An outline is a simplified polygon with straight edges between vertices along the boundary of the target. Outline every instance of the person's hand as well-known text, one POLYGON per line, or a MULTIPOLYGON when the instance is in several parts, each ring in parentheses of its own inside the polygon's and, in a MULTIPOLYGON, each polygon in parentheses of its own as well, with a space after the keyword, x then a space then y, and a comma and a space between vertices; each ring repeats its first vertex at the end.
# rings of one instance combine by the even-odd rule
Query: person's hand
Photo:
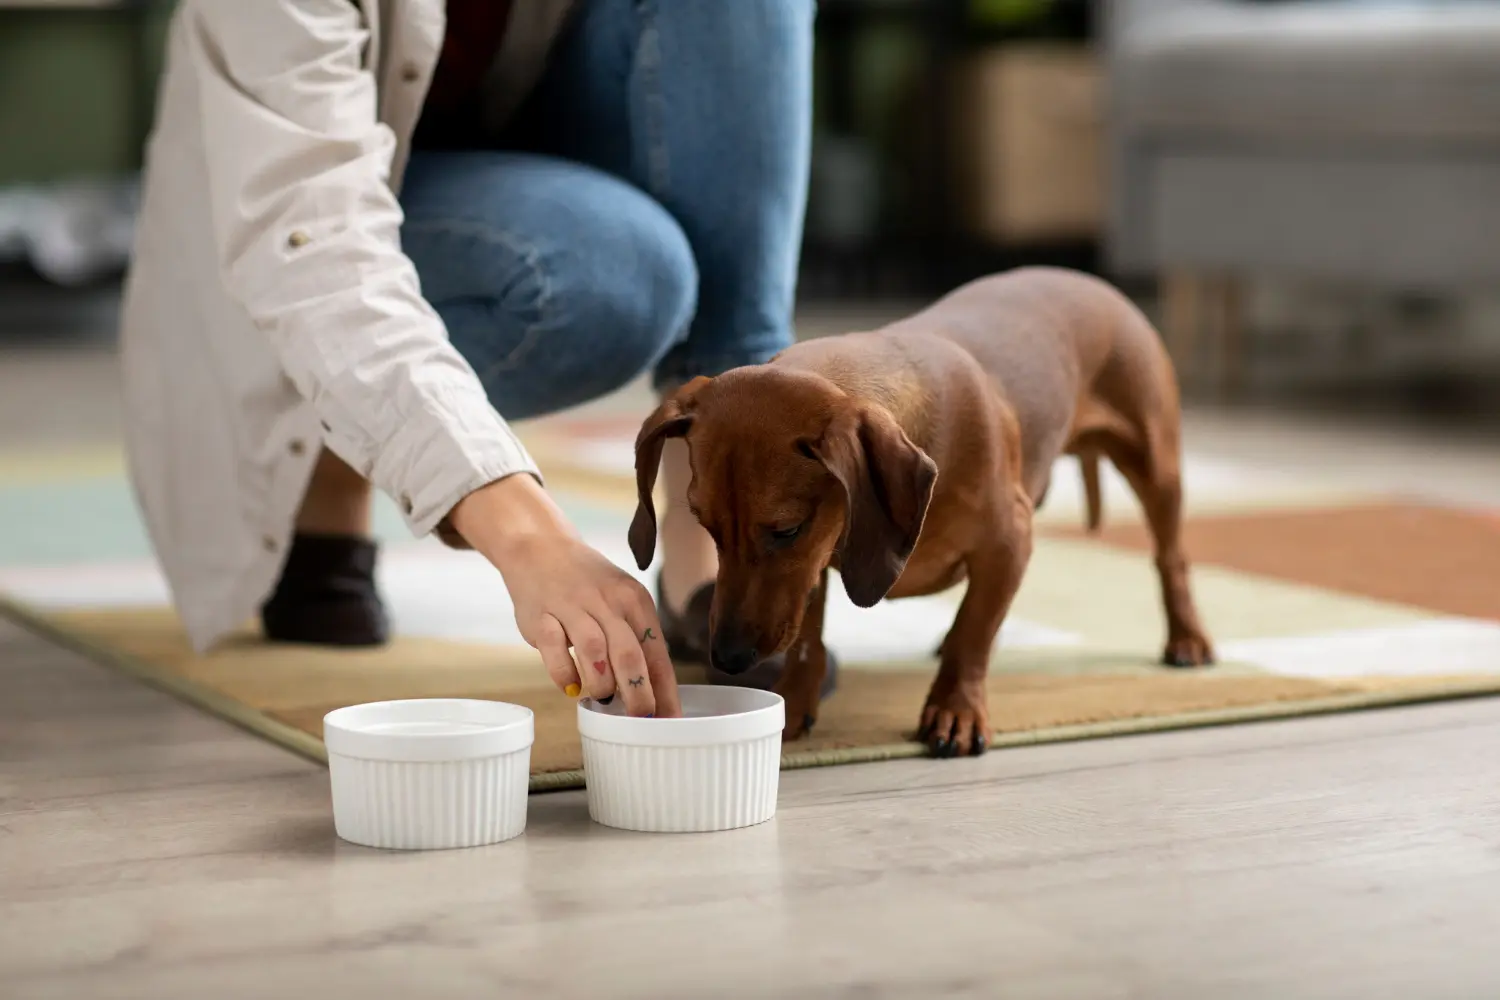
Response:
POLYGON ((582 541, 555 504, 531 475, 520 474, 493 483, 466 496, 450 513, 449 524, 501 572, 515 606, 517 623, 524 639, 540 653, 552 680, 570 696, 585 693, 602 702, 618 695, 630 716, 681 716, 676 680, 651 595, 639 582, 582 541))

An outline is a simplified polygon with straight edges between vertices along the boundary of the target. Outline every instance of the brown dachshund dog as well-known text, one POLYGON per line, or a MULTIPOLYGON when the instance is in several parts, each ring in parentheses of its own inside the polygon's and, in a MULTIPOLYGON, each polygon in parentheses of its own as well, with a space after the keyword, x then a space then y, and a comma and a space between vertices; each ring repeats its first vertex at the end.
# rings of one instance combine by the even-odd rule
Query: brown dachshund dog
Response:
POLYGON ((1099 524, 1098 455, 1105 455, 1132 485, 1151 527, 1167 622, 1166 665, 1188 667, 1212 663, 1212 648, 1195 611, 1181 539, 1179 392, 1172 366, 1151 323, 1123 294, 1094 277, 1061 269, 1025 268, 974 281, 915 315, 880 329, 798 343, 768 362, 689 382, 646 419, 636 442, 638 508, 628 538, 642 570, 652 562, 657 534, 653 492, 665 438, 686 437, 693 473, 688 496, 692 511, 716 542, 720 560, 711 614, 711 656, 717 669, 739 674, 766 657, 786 652, 786 668, 775 689, 786 699, 788 739, 804 734, 815 721, 826 662, 822 634, 827 569, 836 568, 854 605, 932 593, 969 582, 953 624, 938 651, 940 666, 920 717, 918 735, 938 757, 982 753, 990 736, 985 682, 993 646, 1032 552, 1032 515, 1047 493, 1053 461, 1065 452, 1081 459, 1091 528, 1099 524))

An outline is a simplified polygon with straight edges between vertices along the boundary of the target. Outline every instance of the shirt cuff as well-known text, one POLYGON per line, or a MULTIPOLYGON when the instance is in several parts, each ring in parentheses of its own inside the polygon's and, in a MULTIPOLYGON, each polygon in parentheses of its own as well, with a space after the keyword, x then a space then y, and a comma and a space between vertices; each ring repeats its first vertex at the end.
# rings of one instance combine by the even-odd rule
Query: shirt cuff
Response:
POLYGON ((411 531, 421 538, 435 531, 446 544, 460 549, 469 547, 446 520, 458 502, 479 488, 518 473, 527 473, 543 481, 537 465, 507 423, 486 404, 490 419, 443 420, 434 415, 408 421, 383 447, 369 477, 373 483, 396 499, 411 531))

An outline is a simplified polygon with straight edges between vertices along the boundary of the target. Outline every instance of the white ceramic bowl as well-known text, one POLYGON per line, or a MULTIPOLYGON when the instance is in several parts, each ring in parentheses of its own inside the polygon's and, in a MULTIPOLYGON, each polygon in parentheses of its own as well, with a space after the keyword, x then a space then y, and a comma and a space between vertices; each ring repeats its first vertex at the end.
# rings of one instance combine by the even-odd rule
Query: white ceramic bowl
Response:
POLYGON ((534 738, 534 714, 525 707, 493 701, 454 699, 419 699, 362 704, 335 710, 324 717, 324 741, 327 746, 336 833, 346 841, 376 848, 412 850, 472 847, 508 840, 522 834, 526 825, 531 746, 534 738))
POLYGON ((785 710, 782 698, 771 692, 736 687, 691 685, 680 688, 685 717, 676 719, 632 718, 625 715, 619 698, 607 707, 585 698, 579 702, 577 716, 583 751, 589 810, 594 821, 606 826, 643 832, 701 832, 727 830, 754 825, 771 819, 776 811, 785 710))

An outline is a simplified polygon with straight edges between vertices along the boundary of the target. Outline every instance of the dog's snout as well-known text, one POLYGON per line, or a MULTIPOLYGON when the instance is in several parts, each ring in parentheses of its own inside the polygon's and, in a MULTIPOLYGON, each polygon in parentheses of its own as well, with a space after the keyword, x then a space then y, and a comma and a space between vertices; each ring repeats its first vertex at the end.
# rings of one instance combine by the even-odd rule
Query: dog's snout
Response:
POLYGON ((715 630, 711 645, 711 657, 714 668, 729 674, 742 674, 755 665, 759 657, 754 642, 744 627, 736 623, 725 623, 715 630))

